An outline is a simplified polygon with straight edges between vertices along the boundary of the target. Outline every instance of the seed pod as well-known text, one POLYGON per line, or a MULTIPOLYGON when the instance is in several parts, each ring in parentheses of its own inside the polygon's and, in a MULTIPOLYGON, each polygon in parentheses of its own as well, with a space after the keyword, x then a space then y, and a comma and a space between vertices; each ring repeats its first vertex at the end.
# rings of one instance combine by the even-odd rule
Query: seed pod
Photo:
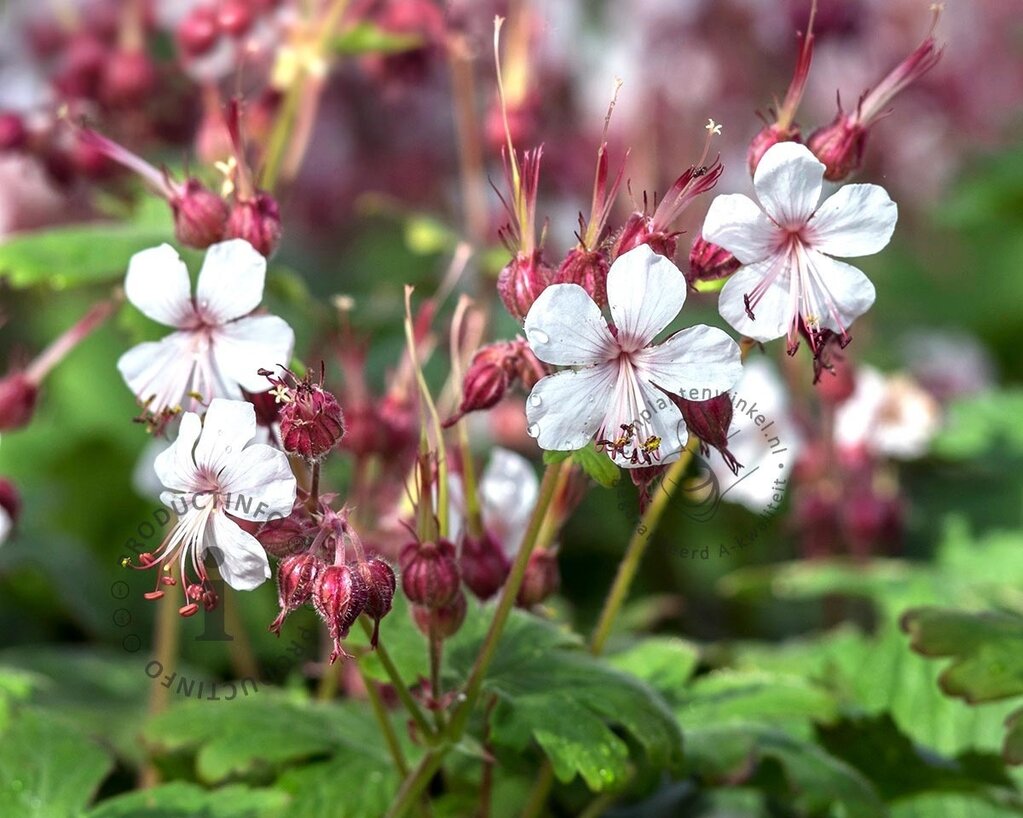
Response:
POLYGON ((347 656, 340 641, 347 637, 350 627, 366 607, 369 592, 360 576, 345 565, 333 565, 325 568, 320 572, 315 582, 312 598, 315 609, 327 626, 329 634, 334 643, 334 649, 329 658, 329 663, 333 664, 340 656, 347 656))
POLYGON ((373 558, 357 565, 356 569, 367 588, 368 592, 365 613, 374 619, 374 627, 370 642, 372 647, 376 647, 378 640, 380 620, 390 612, 393 598, 396 587, 396 581, 393 569, 385 562, 378 558, 373 558))
POLYGON ((445 539, 436 542, 410 543, 403 548, 398 559, 402 574, 402 586, 406 595, 413 603, 431 608, 439 608, 450 603, 461 588, 454 544, 445 539))
POLYGON ((812 152, 826 167, 824 178, 830 181, 838 182, 844 180, 862 165, 867 135, 867 129, 843 112, 839 112, 835 119, 829 124, 818 129, 810 136, 807 145, 812 152))
POLYGON ((241 238, 247 240, 259 253, 268 258, 274 253, 280 240, 282 229, 279 208, 275 199, 265 192, 257 192, 253 198, 237 200, 231 209, 225 228, 224 239, 241 238))
POLYGON ((327 455, 340 441, 345 433, 344 419, 341 408, 335 396, 307 378, 298 382, 294 388, 288 390, 287 397, 279 412, 282 444, 287 452, 300 456, 310 462, 317 462, 327 455))
POLYGON ((603 307, 607 304, 606 284, 609 267, 609 263, 605 255, 599 251, 577 247, 570 250, 558 269, 554 277, 554 283, 573 283, 583 287, 598 306, 603 307))
POLYGON ((498 294, 511 315, 519 320, 523 320, 536 299, 553 280, 554 272, 543 260, 541 251, 537 249, 528 255, 519 252, 504 268, 499 275, 497 283, 498 294))
POLYGON ((270 631, 279 635, 281 627, 288 614, 305 604, 310 600, 317 577, 326 566, 323 561, 311 554, 304 553, 293 555, 282 560, 278 567, 278 595, 280 611, 277 617, 269 627, 270 631))

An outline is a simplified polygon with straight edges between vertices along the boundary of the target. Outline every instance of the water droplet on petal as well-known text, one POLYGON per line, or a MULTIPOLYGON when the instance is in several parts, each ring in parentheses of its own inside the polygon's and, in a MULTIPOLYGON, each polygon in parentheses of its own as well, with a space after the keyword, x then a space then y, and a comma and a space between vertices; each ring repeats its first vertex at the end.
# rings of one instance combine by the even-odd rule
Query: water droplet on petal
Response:
POLYGON ((530 437, 537 438, 540 433, 540 428, 538 424, 534 423, 529 425, 527 429, 527 433, 530 437))
POLYGON ((530 403, 534 406, 540 406, 542 403, 542 397, 534 392, 530 396, 530 403))
POLYGON ((549 343, 550 339, 547 333, 539 329, 532 329, 527 332, 527 340, 532 344, 539 344, 541 345, 549 343))

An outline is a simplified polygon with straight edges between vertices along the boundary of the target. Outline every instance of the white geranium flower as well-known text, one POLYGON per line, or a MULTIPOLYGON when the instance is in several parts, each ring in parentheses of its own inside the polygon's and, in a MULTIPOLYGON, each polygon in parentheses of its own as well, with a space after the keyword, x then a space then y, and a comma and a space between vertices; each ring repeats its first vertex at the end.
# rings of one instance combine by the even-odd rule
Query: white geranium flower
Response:
POLYGON ((861 270, 830 256, 857 257, 877 253, 888 244, 897 221, 897 207, 882 187, 870 184, 848 184, 820 203, 825 168, 804 145, 787 142, 774 145, 765 153, 754 174, 753 184, 760 204, 741 194, 718 195, 712 203, 701 231, 704 238, 732 252, 743 265, 726 283, 719 296, 719 313, 738 331, 763 343, 786 335, 790 351, 796 349, 802 329, 816 350, 820 331, 827 329, 845 337, 852 322, 870 308, 875 298, 875 288, 861 270))
POLYGON ((573 367, 541 379, 532 390, 526 406, 529 433, 546 450, 575 450, 585 447, 596 434, 599 445, 617 465, 632 468, 677 460, 689 436, 680 411, 664 392, 692 400, 706 400, 728 390, 738 379, 742 371, 738 346, 724 331, 702 325, 679 331, 655 346, 653 340, 677 316, 687 296, 684 277, 671 261, 643 245, 616 258, 607 276, 607 298, 615 329, 613 334, 599 308, 582 287, 574 284, 555 284, 545 289, 530 308, 524 323, 527 341, 538 358, 551 365, 573 367))
POLYGON ((834 434, 836 445, 845 456, 855 458, 865 453, 905 460, 918 458, 926 454, 931 442, 941 427, 941 411, 936 399, 909 377, 904 375, 886 376, 874 368, 865 366, 856 371, 854 393, 836 409, 834 434))
POLYGON ((271 576, 267 557, 260 543, 234 521, 232 516, 253 522, 289 516, 296 496, 296 482, 284 452, 263 444, 247 445, 256 433, 255 409, 249 402, 214 399, 201 423, 198 414, 184 413, 176 441, 155 459, 154 470, 166 489, 159 499, 179 516, 174 528, 156 553, 143 558, 143 566, 165 563, 177 557, 180 561, 180 579, 187 589, 188 565, 203 588, 208 577, 203 562, 208 552, 212 551, 224 581, 237 590, 252 590, 271 576))
POLYGON ((6 541, 13 526, 13 521, 10 515, 4 507, 0 505, 0 546, 6 541))
POLYGON ((215 398, 242 399, 242 389, 256 393, 267 391, 268 384, 257 370, 289 363, 294 343, 294 332, 281 318, 270 315, 250 315, 262 299, 267 261, 247 241, 235 239, 210 246, 199 274, 196 293, 193 299, 187 269, 175 250, 166 244, 137 253, 131 259, 125 282, 126 296, 145 316, 178 330, 160 341, 141 343, 120 357, 117 366, 129 387, 153 414, 176 409, 186 396, 192 396, 192 409, 215 398))

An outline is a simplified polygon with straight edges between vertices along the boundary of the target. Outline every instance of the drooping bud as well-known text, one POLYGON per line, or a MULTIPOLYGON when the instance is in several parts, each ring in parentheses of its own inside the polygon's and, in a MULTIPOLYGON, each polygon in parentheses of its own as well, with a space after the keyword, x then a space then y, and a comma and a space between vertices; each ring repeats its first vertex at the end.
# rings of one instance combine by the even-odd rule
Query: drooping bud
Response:
POLYGON ((733 404, 729 393, 723 393, 707 400, 697 401, 687 400, 674 395, 670 396, 681 412, 687 427, 700 441, 701 452, 706 456, 711 448, 718 449, 724 461, 733 474, 738 474, 741 465, 728 449, 729 431, 733 414, 733 404))
POLYGON ((503 585, 509 573, 510 565, 501 545, 490 533, 485 531, 481 536, 477 537, 467 534, 462 541, 459 564, 463 581, 476 597, 484 601, 492 597, 503 585))
POLYGON ((301 553, 284 558, 279 565, 277 574, 278 588, 279 614, 269 627, 270 631, 278 635, 288 614, 310 601, 319 573, 326 568, 326 564, 314 555, 306 553, 301 553))
POLYGON ((118 50, 106 58, 99 86, 99 97, 104 104, 114 109, 129 108, 140 105, 150 97, 157 82, 156 70, 150 57, 140 49, 118 50))
POLYGON ((16 525, 21 509, 21 500, 18 492, 11 481, 5 478, 0 478, 0 545, 4 542, 8 536, 11 529, 16 525))
POLYGON ((259 253, 269 258, 276 249, 281 237, 282 230, 280 213, 276 200, 268 193, 258 190, 252 198, 239 199, 233 204, 225 226, 224 239, 241 238, 247 240, 259 253))
POLYGON ((453 600, 447 604, 438 608, 433 608, 414 604, 411 609, 413 620, 420 632, 427 636, 434 635, 441 639, 449 638, 458 631, 465 619, 467 611, 467 602, 465 594, 459 590, 453 600))
POLYGON ((374 620, 374 627, 370 641, 371 647, 376 647, 378 641, 380 620, 390 612, 396 587, 396 580, 394 572, 388 563, 378 558, 373 558, 368 561, 356 564, 356 569, 367 588, 368 594, 364 612, 374 620))
POLYGON ((701 235, 694 240, 689 257, 689 268, 685 275, 688 285, 694 289, 699 289, 699 283, 718 281, 729 277, 742 265, 732 253, 713 243, 706 241, 701 235))
POLYGON ((516 603, 521 607, 530 608, 542 602, 557 590, 560 585, 560 574, 555 550, 541 547, 535 550, 530 556, 522 583, 517 596, 516 603))
POLYGON ((228 208, 225 201, 195 178, 189 178, 170 199, 175 225, 175 235, 184 245, 199 249, 204 249, 221 240, 225 234, 225 228, 228 216, 228 208))
POLYGON ((531 388, 545 373, 529 347, 520 339, 498 342, 482 347, 474 356, 463 381, 462 399, 457 412, 443 424, 449 428, 467 413, 489 409, 496 405, 517 381, 522 380, 524 388, 531 388))
POLYGON ((30 420, 34 412, 38 397, 38 387, 34 380, 22 372, 14 372, 0 379, 0 432, 24 427, 30 420))
POLYGON ((604 253, 596 250, 587 250, 579 246, 569 251, 554 276, 553 283, 573 283, 581 286, 601 308, 607 304, 606 284, 609 263, 604 253))
POLYGON ((402 574, 402 586, 406 595, 413 603, 431 608, 439 608, 450 603, 461 588, 455 546, 449 541, 441 539, 436 542, 415 542, 407 544, 399 554, 399 564, 402 574))
POLYGON ((826 167, 824 178, 830 181, 842 181, 861 167, 866 144, 867 130, 850 115, 840 111, 831 123, 818 129, 810 136, 807 145, 812 152, 826 167))
POLYGON ((0 116, 0 151, 17 150, 25 146, 28 140, 28 131, 21 116, 13 112, 2 112, 0 116))
POLYGON ((287 518, 275 518, 264 523, 254 536, 270 555, 279 558, 284 558, 308 549, 316 533, 316 526, 309 518, 303 503, 296 502, 296 507, 287 518))
POLYGON ((336 397, 322 387, 323 371, 321 367, 321 383, 312 382, 310 373, 300 380, 289 371, 282 377, 277 377, 268 370, 259 370, 275 387, 273 394, 280 404, 279 417, 281 439, 283 447, 288 453, 300 456, 310 462, 317 462, 327 455, 340 441, 345 433, 344 417, 336 397))
POLYGON ((361 577, 345 565, 331 565, 321 570, 316 579, 313 590, 312 599, 316 611, 327 626, 329 634, 334 643, 334 649, 329 658, 329 663, 333 664, 339 657, 347 655, 340 641, 347 637, 351 626, 363 611, 368 600, 368 590, 361 577))
POLYGON ((522 321, 536 299, 553 280, 555 272, 543 259, 541 249, 536 249, 531 254, 517 253, 503 269, 499 275, 497 282, 498 293, 508 312, 518 320, 522 321))

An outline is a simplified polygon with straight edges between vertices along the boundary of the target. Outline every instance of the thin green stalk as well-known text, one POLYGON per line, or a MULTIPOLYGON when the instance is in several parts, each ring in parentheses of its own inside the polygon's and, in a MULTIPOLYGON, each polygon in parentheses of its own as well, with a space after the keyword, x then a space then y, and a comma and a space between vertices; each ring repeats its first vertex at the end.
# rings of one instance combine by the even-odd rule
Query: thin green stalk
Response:
POLYGON ((547 802, 554 780, 553 768, 549 761, 545 758, 526 805, 521 814, 521 818, 538 818, 547 802))
POLYGON ((446 751, 439 748, 428 751, 417 766, 405 779, 390 808, 384 818, 403 818, 418 800, 441 765, 446 751))
MULTIPOLYGON (((421 732, 424 739, 429 739, 434 735, 434 731, 420 707, 407 688, 382 641, 378 641, 375 652, 390 680, 398 697, 421 732)), ((366 616, 361 616, 359 620, 368 638, 372 634, 373 626, 366 616)))
POLYGON ((663 476, 659 489, 644 512, 628 544, 590 641, 590 651, 595 655, 601 655, 618 615, 628 595, 649 541, 688 466, 692 456, 692 449, 686 449, 663 476))
POLYGON ((357 662, 358 669, 364 684, 371 707, 378 722, 398 772, 403 777, 407 776, 409 771, 408 764, 399 742, 386 708, 379 692, 376 681, 367 675, 361 663, 357 662))

